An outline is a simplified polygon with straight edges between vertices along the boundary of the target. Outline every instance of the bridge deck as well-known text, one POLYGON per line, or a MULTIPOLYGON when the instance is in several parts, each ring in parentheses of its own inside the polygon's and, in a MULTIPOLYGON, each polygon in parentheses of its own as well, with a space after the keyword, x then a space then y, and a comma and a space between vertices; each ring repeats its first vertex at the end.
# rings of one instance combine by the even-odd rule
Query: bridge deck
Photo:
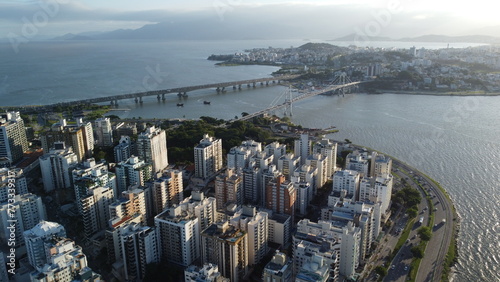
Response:
MULTIPOLYGON (((31 105, 16 107, 17 108, 35 109, 36 108, 52 108, 58 106, 65 106, 83 104, 90 104, 107 102, 125 99, 131 99, 168 94, 172 94, 188 92, 196 90, 211 88, 219 88, 264 82, 286 80, 294 79, 301 75, 287 75, 285 76, 271 77, 237 81, 216 83, 182 87, 161 90, 157 90, 126 94, 117 95, 102 97, 78 100, 47 105, 31 105)), ((14 107, 2 106, 1 108, 7 109, 14 107)))
POLYGON ((363 83, 362 81, 357 81, 359 82, 352 82, 340 85, 333 85, 320 90, 310 92, 294 98, 290 101, 285 102, 281 104, 275 105, 255 113, 250 114, 238 119, 234 119, 229 122, 232 122, 238 120, 247 120, 261 115, 267 112, 275 110, 286 106, 292 103, 311 97, 329 92, 334 91, 338 89, 344 88, 356 85, 363 83))

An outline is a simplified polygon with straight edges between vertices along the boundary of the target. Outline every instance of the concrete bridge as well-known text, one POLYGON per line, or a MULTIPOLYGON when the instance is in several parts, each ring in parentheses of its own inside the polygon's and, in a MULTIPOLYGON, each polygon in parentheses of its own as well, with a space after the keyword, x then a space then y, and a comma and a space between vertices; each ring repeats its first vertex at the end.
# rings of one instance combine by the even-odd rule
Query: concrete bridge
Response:
POLYGON ((13 108, 21 110, 48 110, 58 106, 63 107, 75 105, 80 105, 102 103, 108 102, 112 105, 118 105, 118 100, 129 99, 134 99, 136 103, 143 103, 143 97, 152 96, 156 96, 158 100, 165 100, 167 95, 172 94, 176 94, 180 97, 188 97, 187 93, 191 91, 203 89, 216 88, 216 92, 225 92, 227 87, 232 87, 232 89, 253 88, 259 85, 266 85, 278 83, 284 80, 290 80, 298 77, 301 75, 286 75, 284 76, 262 78, 238 81, 226 82, 200 85, 190 86, 160 90, 156 90, 136 93, 116 95, 65 102, 47 105, 17 106, 19 107, 11 106, 13 107, 6 106, 0 107, 0 109, 13 109, 13 108))

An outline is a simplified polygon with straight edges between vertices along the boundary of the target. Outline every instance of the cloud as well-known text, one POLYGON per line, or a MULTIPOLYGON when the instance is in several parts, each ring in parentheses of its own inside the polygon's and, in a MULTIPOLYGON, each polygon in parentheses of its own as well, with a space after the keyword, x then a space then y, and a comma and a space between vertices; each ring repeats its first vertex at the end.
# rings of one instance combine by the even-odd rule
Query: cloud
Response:
MULTIPOLYGON (((47 25, 40 29, 40 35, 58 35, 88 31, 106 31, 123 28, 137 28, 146 24, 164 22, 175 22, 180 29, 184 27, 211 28, 206 31, 216 33, 218 29, 252 38, 306 38, 331 39, 353 33, 356 28, 363 29, 379 20, 380 29, 379 36, 387 36, 395 38, 416 36, 428 33, 450 33, 466 25, 471 29, 474 23, 458 19, 448 12, 416 11, 403 8, 399 13, 390 13, 387 23, 380 24, 380 15, 387 12, 387 7, 383 5, 338 4, 327 4, 321 2, 266 4, 258 4, 248 1, 213 1, 209 8, 185 11, 161 9, 155 10, 128 11, 106 8, 90 8, 77 2, 70 1, 66 4, 60 4, 50 17, 47 25)), ((0 38, 11 32, 20 33, 26 19, 33 22, 36 15, 46 10, 40 3, 57 1, 55 0, 27 1, 21 4, 9 2, 0 4, 0 38)))

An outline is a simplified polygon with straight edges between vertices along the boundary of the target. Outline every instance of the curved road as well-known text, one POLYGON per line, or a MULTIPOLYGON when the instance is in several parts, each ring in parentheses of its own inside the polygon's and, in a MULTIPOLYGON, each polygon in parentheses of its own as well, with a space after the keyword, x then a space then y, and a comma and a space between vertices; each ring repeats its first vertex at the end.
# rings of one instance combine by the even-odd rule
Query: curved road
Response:
POLYGON ((454 214, 451 201, 447 198, 434 182, 413 168, 397 160, 393 160, 394 164, 403 168, 408 171, 412 171, 414 179, 415 179, 426 189, 427 189, 432 198, 431 200, 435 208, 434 215, 434 226, 431 227, 433 232, 431 240, 428 243, 426 248, 424 257, 421 262, 415 281, 440 281, 447 252, 451 242, 453 234, 454 214), (444 218, 446 222, 441 222, 444 218))

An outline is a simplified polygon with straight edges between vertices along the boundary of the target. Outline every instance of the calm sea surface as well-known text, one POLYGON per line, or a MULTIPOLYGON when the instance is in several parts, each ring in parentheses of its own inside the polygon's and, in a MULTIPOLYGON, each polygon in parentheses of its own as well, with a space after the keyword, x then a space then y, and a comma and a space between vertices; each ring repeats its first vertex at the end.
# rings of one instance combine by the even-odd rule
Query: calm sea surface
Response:
MULTIPOLYGON (((453 281, 500 281, 499 269, 500 255, 500 183, 498 179, 500 172, 500 97, 448 97, 419 95, 383 94, 378 95, 355 94, 344 96, 319 96, 304 100, 294 105, 292 121, 304 126, 319 128, 335 126, 341 131, 331 136, 339 140, 348 139, 394 156, 419 169, 441 183, 451 196, 462 219, 460 238, 458 246, 460 255, 453 281)), ((211 53, 220 54, 240 52, 247 48, 300 46, 304 41, 247 41, 213 42, 208 41, 154 42, 105 41, 101 42, 63 42, 33 43, 22 45, 16 55, 8 44, 0 44, 0 105, 20 105, 43 104, 102 96, 209 83, 267 77, 276 67, 256 66, 218 67, 206 59, 211 53)), ((190 92, 188 98, 180 100, 176 95, 169 96, 165 102, 157 102, 155 97, 146 98, 141 106, 130 101, 120 101, 118 115, 122 117, 165 118, 197 118, 205 116, 228 119, 240 116, 242 112, 253 112, 284 101, 285 88, 280 86, 259 86, 254 90, 245 87, 240 91, 229 90, 219 95, 212 89, 190 92), (176 107, 181 100, 185 107, 176 107), (206 100, 211 101, 211 105, 203 105, 206 100)), ((393 43, 398 47, 422 47, 421 43, 393 43)), ((427 48, 447 47, 444 43, 423 44, 427 48)), ((391 47, 390 43, 377 43, 384 47, 391 47)))

